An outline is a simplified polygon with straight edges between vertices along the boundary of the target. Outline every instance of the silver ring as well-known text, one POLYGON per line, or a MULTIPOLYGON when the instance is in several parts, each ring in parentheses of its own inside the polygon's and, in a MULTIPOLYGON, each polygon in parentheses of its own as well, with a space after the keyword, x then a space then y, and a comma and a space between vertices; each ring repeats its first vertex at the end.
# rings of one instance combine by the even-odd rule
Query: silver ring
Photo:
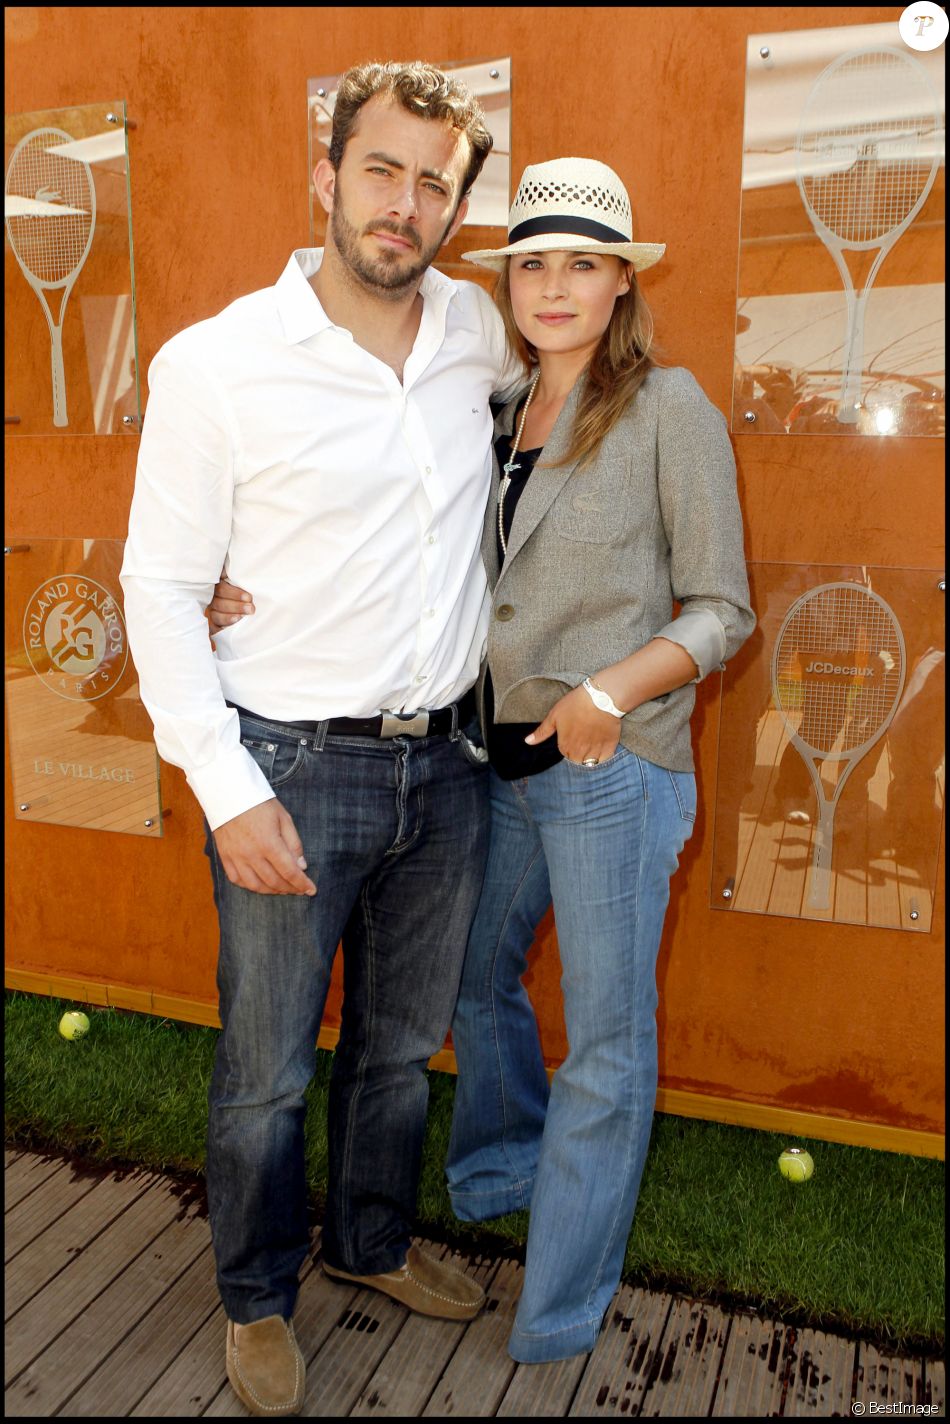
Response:
POLYGON ((583 760, 582 764, 588 767, 595 766, 599 764, 599 758, 594 757, 592 758, 588 758, 583 760))

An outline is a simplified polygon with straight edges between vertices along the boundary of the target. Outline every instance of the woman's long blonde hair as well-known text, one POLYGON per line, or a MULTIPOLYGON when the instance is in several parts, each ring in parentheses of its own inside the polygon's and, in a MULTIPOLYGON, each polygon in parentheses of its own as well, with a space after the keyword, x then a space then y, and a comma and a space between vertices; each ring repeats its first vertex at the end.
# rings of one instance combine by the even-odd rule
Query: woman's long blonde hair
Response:
MULTIPOLYGON (((658 364, 653 347, 654 332, 652 315, 640 291, 632 265, 625 264, 630 281, 630 290, 617 297, 610 320, 587 369, 587 378, 575 418, 570 448, 557 464, 590 459, 605 436, 619 420, 652 368, 658 364)), ((507 262, 500 274, 493 296, 503 318, 509 344, 527 366, 537 365, 537 349, 527 341, 516 325, 510 295, 507 262)))

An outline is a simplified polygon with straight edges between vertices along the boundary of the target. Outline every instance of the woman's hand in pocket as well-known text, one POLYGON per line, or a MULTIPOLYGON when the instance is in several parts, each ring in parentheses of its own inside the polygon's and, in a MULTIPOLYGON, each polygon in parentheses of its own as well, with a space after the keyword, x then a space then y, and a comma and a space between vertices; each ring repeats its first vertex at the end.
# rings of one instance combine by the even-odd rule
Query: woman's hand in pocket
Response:
POLYGON ((212 599, 205 611, 213 635, 225 628, 238 622, 242 617, 255 612, 252 596, 249 592, 236 585, 229 582, 222 573, 221 579, 215 586, 212 599))
POLYGON ((577 763, 606 761, 615 753, 619 742, 620 724, 618 719, 594 706, 586 691, 578 687, 557 701, 542 722, 525 740, 531 745, 536 745, 556 733, 559 751, 569 760, 577 763))

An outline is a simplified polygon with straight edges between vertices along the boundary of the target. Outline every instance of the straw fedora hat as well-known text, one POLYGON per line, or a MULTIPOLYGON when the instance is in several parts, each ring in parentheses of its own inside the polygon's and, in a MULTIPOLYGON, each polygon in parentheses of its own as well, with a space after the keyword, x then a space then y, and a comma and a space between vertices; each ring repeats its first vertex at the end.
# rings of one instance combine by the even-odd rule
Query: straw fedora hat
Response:
POLYGON ((633 242, 632 235, 632 213, 627 191, 618 176, 608 165, 592 159, 568 157, 526 167, 509 214, 508 246, 462 253, 463 260, 500 271, 511 254, 563 250, 595 252, 620 256, 639 271, 654 265, 665 253, 665 244, 633 242))

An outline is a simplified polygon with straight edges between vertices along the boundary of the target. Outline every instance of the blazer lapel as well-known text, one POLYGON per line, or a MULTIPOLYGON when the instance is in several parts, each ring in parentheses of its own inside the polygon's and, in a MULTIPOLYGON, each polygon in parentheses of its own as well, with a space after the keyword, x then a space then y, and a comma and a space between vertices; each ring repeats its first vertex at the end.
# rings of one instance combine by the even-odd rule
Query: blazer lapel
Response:
MULTIPOLYGON (((586 378, 586 369, 578 379, 568 396, 519 500, 508 542, 505 563, 497 578, 498 584, 502 581, 518 553, 546 514, 578 464, 576 460, 550 468, 542 467, 559 460, 569 448, 576 413, 586 378)), ((492 507, 497 518, 498 469, 495 461, 492 507)), ((510 433, 517 400, 501 414, 507 415, 510 408, 511 417, 504 431, 510 433)), ((494 564, 497 570, 497 553, 494 564)))

